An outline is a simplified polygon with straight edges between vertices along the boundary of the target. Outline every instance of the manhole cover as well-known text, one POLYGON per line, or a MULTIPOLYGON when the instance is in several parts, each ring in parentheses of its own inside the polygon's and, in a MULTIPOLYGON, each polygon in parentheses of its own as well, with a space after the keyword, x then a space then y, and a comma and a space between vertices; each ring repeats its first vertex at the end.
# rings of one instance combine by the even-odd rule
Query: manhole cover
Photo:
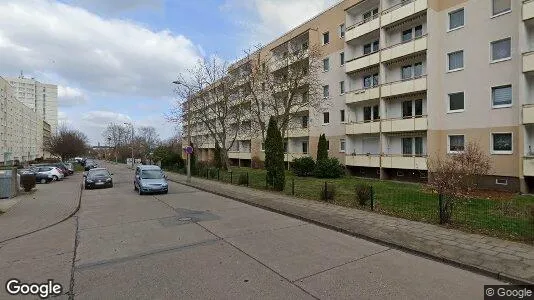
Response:
POLYGON ((191 221, 191 218, 184 217, 186 218, 180 218, 177 220, 182 221, 191 221))

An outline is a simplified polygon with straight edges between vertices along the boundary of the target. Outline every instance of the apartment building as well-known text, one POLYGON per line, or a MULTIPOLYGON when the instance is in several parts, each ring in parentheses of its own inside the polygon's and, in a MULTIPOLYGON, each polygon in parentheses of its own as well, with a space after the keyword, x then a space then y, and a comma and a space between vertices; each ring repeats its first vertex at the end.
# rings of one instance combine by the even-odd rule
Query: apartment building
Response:
POLYGON ((39 157, 43 157, 43 139, 50 137, 50 128, 44 129, 46 122, 43 121, 41 116, 34 111, 34 110, 18 100, 15 90, 6 79, 0 77, 0 165, 9 164, 17 160, 21 162, 32 160, 39 157))
MULTIPOLYGON (((534 190, 534 55, 534 1, 490 0, 344 0, 273 41, 261 50, 266 55, 280 56, 293 43, 320 44, 324 56, 322 77, 324 96, 324 108, 306 110, 294 120, 302 126, 287 133, 286 148, 286 161, 306 155, 316 156, 318 136, 323 133, 328 137, 330 156, 338 157, 354 175, 387 179, 427 181, 428 161, 429 156, 452 154, 462 151, 469 142, 476 142, 490 155, 493 167, 490 175, 482 178, 481 185, 488 188, 527 192, 534 190)), ((240 141, 231 157, 246 165, 249 157, 264 157, 260 140, 253 135, 240 141)), ((203 145, 203 160, 210 157, 210 145, 203 145)))
POLYGON ((42 83, 32 78, 26 78, 22 75, 18 77, 9 77, 7 79, 14 88, 15 93, 19 100, 39 114, 50 125, 52 134, 56 132, 58 124, 58 90, 57 85, 42 83))

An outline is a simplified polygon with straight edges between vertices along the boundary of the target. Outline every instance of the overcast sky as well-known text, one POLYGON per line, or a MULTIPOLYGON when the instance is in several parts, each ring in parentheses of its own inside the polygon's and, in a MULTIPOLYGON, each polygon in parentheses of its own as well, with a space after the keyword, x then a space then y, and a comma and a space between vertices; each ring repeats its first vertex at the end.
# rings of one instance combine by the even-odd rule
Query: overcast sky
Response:
POLYGON ((167 123, 164 117, 174 102, 172 82, 178 74, 187 70, 202 56, 217 56, 226 60, 234 60, 242 55, 243 50, 259 43, 265 43, 332 5, 337 0, 60 0, 0 0, 0 76, 18 76, 21 72, 42 82, 58 84, 60 122, 85 132, 93 144, 104 141, 102 131, 109 122, 134 122, 135 126, 154 126, 162 138, 171 137, 176 130, 174 124, 167 123))

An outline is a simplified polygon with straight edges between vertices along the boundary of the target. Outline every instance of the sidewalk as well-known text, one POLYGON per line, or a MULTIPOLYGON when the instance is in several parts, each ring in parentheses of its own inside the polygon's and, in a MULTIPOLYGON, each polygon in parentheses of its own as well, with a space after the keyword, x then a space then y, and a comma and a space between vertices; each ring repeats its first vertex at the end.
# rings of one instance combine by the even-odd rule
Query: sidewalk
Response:
POLYGON ((32 192, 21 195, 16 198, 17 202, 6 212, 0 216, 0 243, 48 227, 66 219, 70 216, 78 209, 81 190, 81 175, 76 174, 61 181, 48 184, 39 184, 32 192))
POLYGON ((443 261, 464 268, 479 272, 506 281, 521 283, 534 283, 534 247, 528 245, 475 234, 471 234, 434 225, 397 218, 370 212, 338 206, 322 202, 297 198, 214 181, 197 178, 192 178, 191 183, 186 184, 186 176, 174 173, 167 172, 168 179, 175 182, 192 186, 202 190, 305 220, 317 224, 353 235, 443 261))

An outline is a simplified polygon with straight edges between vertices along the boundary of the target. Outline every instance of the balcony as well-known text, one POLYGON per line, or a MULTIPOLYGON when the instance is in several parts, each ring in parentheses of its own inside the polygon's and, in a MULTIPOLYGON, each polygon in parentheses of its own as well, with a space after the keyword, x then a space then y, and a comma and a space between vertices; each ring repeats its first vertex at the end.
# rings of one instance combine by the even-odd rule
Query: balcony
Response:
POLYGON ((534 104, 524 104, 522 108, 522 120, 523 124, 534 124, 534 104))
POLYGON ((293 129, 288 129, 286 137, 288 138, 305 137, 309 136, 309 128, 295 128, 293 129))
POLYGON ((371 167, 376 167, 376 168, 380 167, 380 156, 378 155, 373 155, 360 154, 356 155, 347 155, 345 158, 345 165, 350 166, 371 167))
POLYGON ((270 71, 275 71, 281 69, 294 63, 297 61, 302 60, 308 57, 308 51, 307 49, 305 50, 301 50, 296 52, 292 54, 288 54, 285 58, 283 57, 279 57, 273 56, 271 61, 269 65, 270 65, 270 71), (305 51, 302 53, 300 52, 305 51))
POLYGON ((387 168, 404 169, 427 170, 427 158, 422 156, 414 156, 392 155, 386 155, 382 157, 382 167, 387 168))
POLYGON ((532 0, 525 0, 527 1, 523 1, 522 8, 522 20, 525 21, 534 18, 534 1, 532 0))
POLYGON ((381 121, 382 131, 383 133, 392 132, 398 132, 419 131, 423 131, 427 130, 428 126, 427 117, 423 116, 421 117, 416 117, 397 119, 386 119, 381 121))
POLYGON ((376 121, 377 122, 372 122, 352 123, 346 124, 345 129, 346 135, 350 135, 365 134, 379 133, 380 131, 380 122, 376 121))
POLYGON ((382 61, 385 62, 389 61, 427 50, 427 34, 422 36, 418 37, 409 41, 391 46, 382 50, 382 61))
POLYGON ((345 65, 345 72, 348 73, 354 72, 368 67, 370 66, 377 65, 379 62, 380 57, 378 52, 373 53, 369 54, 347 61, 345 65))
POLYGON ((411 16, 415 14, 427 10, 427 0, 405 0, 398 4, 387 9, 382 12, 381 23, 382 26, 386 26, 393 23, 400 21, 411 16))
POLYGON ((369 88, 352 91, 347 93, 346 96, 346 102, 347 104, 352 103, 374 99, 378 99, 379 97, 379 87, 372 87, 374 88, 369 88))
POLYGON ((534 71, 534 51, 531 51, 523 53, 522 64, 523 72, 525 73, 534 71))
POLYGON ((251 134, 249 133, 242 133, 237 135, 235 140, 238 141, 243 141, 250 140, 251 138, 251 134))
POLYGON ((379 22, 378 15, 375 15, 372 19, 364 20, 359 23, 357 23, 352 26, 348 27, 346 32, 345 35, 345 41, 348 42, 364 35, 378 29, 379 27, 379 22))
POLYGON ((249 152, 228 152, 228 158, 233 159, 251 159, 251 153, 249 152))
POLYGON ((399 95, 404 94, 408 94, 421 91, 425 91, 427 88, 427 79, 425 74, 425 76, 404 80, 389 83, 381 85, 381 91, 382 97, 387 97, 399 95))
POLYGON ((292 162, 294 159, 309 156, 309 154, 307 153, 299 153, 293 152, 291 153, 285 153, 284 156, 284 161, 287 162, 292 162))

